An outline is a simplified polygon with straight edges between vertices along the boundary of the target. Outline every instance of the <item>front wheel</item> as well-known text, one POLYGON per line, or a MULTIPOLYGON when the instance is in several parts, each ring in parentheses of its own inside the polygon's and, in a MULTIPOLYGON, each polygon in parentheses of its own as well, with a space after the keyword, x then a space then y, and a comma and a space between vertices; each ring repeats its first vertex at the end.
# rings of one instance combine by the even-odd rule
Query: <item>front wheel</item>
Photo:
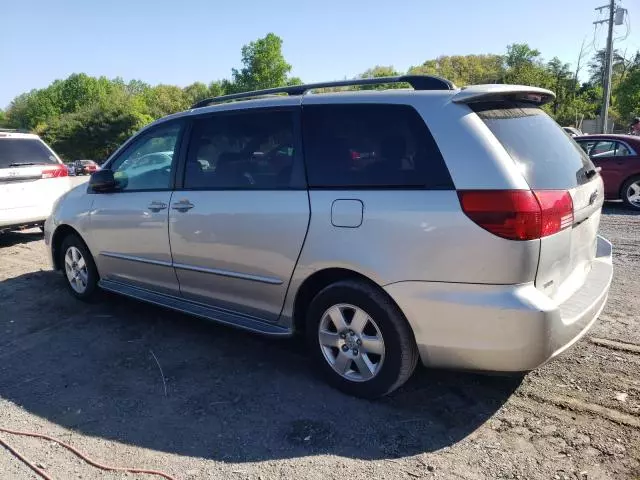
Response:
POLYGON ((86 301, 92 297, 97 289, 98 275, 96 267, 90 252, 82 240, 76 234, 70 234, 63 240, 60 252, 62 269, 64 273, 67 286, 72 295, 81 300, 86 301))
POLYGON ((626 205, 636 210, 640 210, 640 176, 634 176, 625 182, 622 188, 622 199, 626 205))
POLYGON ((376 398, 390 393, 409 379, 417 364, 418 354, 413 334, 406 320, 398 308, 387 295, 376 287, 356 280, 347 280, 330 285, 317 294, 311 303, 307 319, 307 339, 313 361, 321 373, 331 385, 348 394, 365 398, 376 398))

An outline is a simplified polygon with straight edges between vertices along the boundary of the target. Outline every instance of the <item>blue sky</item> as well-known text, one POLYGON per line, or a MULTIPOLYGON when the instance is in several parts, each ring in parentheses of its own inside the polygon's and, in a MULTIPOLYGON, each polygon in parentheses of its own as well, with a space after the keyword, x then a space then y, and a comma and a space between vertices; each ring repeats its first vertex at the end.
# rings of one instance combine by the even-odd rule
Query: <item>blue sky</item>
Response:
MULTIPOLYGON (((239 67, 241 46, 272 31, 284 39, 284 56, 293 66, 292 74, 308 82, 351 77, 375 65, 392 65, 401 71, 440 55, 502 53, 509 43, 526 42, 540 50, 546 59, 557 56, 567 62, 575 63, 582 39, 593 51, 595 8, 607 0, 490 0, 461 0, 444 2, 428 0, 325 0, 318 2, 299 0, 170 0, 23 0, 5 2, 0 9, 2 36, 0 43, 0 107, 6 106, 14 96, 31 89, 44 87, 54 80, 75 72, 143 80, 151 84, 166 83, 184 86, 195 81, 208 82, 230 76, 232 67, 239 67)), ((640 48, 639 28, 615 46, 630 52, 640 48)), ((630 10, 630 24, 640 25, 640 8, 636 2, 619 2, 630 10)), ((601 25, 595 37, 595 47, 604 46, 606 29, 601 25)), ((624 36, 627 27, 618 26, 615 36, 624 36)))

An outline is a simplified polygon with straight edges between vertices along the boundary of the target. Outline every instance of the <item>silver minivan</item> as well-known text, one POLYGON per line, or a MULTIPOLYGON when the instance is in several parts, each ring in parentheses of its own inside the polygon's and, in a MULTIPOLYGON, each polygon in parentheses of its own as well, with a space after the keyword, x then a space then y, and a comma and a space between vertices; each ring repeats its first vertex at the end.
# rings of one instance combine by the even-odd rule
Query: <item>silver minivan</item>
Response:
POLYGON ((412 374, 419 359, 426 366, 497 372, 523 372, 534 369, 569 348, 592 326, 605 304, 612 276, 611 244, 597 234, 604 196, 601 176, 579 146, 539 107, 554 98, 552 92, 538 88, 506 85, 482 85, 459 89, 446 80, 421 75, 294 86, 215 98, 198 103, 191 110, 159 119, 129 139, 85 185, 76 187, 58 202, 44 228, 54 267, 62 271, 73 296, 88 300, 99 288, 261 334, 304 339, 317 370, 334 386, 351 394, 368 398, 385 395, 403 384, 412 374), (327 87, 408 83, 413 89, 400 89, 314 93, 327 87))

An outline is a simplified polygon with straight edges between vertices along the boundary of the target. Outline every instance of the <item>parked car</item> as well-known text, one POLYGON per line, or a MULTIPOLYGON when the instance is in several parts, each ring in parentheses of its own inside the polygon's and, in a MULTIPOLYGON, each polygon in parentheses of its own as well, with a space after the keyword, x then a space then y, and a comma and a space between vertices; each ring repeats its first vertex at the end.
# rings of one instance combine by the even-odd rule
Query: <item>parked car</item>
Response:
POLYGON ((418 361, 428 366, 486 371, 517 372, 532 370, 563 352, 590 329, 604 306, 612 277, 611 244, 597 234, 604 197, 602 179, 587 156, 539 106, 553 99, 553 93, 539 88, 504 85, 484 85, 458 89, 449 82, 435 77, 409 76, 288 87, 217 98, 196 104, 191 110, 156 121, 127 141, 83 187, 74 189, 59 202, 44 228, 54 267, 62 271, 70 293, 79 299, 90 299, 99 288, 265 335, 305 339, 316 369, 335 387, 361 397, 377 397, 396 389, 410 377, 418 361), (409 82, 415 90, 306 94, 309 89, 377 82, 409 82), (355 166, 350 151, 367 144, 371 162, 355 166), (171 153, 167 162, 148 166, 145 159, 150 152, 171 153), (269 93, 289 94, 254 99, 269 93), (255 155, 276 150, 279 155, 255 155))
POLYGON ((0 233, 29 227, 42 226, 50 213, 54 202, 71 187, 66 166, 62 163, 53 150, 35 134, 21 133, 16 131, 0 130, 0 233))
POLYGON ((573 127, 563 127, 564 131, 568 134, 573 137, 581 136, 584 135, 582 131, 577 128, 573 127))
POLYGON ((74 162, 75 168, 75 175, 89 175, 99 170, 100 168, 96 162, 92 160, 77 160, 74 162))
POLYGON ((610 200, 622 200, 631 208, 640 210, 640 137, 628 135, 602 134, 585 136, 575 139, 588 155, 596 166, 601 168, 601 175, 604 181, 605 197, 610 200))

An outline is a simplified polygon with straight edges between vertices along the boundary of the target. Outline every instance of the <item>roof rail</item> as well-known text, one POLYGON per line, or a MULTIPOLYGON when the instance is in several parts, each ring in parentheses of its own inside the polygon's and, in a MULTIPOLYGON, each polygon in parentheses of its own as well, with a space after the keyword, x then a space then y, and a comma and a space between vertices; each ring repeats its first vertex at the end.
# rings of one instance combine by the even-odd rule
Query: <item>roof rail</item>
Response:
POLYGON ((11 133, 32 133, 28 130, 24 129, 4 128, 1 128, 0 126, 0 132, 11 133))
POLYGON ((302 95, 313 89, 353 86, 407 83, 416 90, 452 90, 456 88, 454 84, 448 80, 436 76, 416 75, 404 75, 402 76, 395 76, 357 79, 315 83, 273 88, 207 98, 194 104, 191 109, 204 107, 213 104, 226 102, 231 100, 235 100, 266 96, 278 94, 297 95, 302 95))

